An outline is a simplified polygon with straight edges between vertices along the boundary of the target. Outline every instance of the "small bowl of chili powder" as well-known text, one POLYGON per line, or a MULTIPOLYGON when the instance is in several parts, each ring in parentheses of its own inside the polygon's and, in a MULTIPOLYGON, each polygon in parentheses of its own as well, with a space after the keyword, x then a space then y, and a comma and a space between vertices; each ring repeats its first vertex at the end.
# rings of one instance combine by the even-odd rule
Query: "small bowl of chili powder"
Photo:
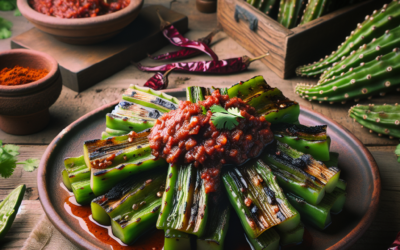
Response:
POLYGON ((23 49, 7 50, 0 53, 0 129, 9 134, 22 135, 31 134, 39 131, 46 127, 50 119, 49 108, 58 98, 61 92, 62 86, 62 82, 58 64, 54 59, 45 53, 23 49))
POLYGON ((60 41, 71 44, 92 44, 100 42, 110 38, 117 34, 137 17, 143 4, 143 0, 17 0, 17 4, 21 14, 31 22, 38 29, 53 36, 60 41))

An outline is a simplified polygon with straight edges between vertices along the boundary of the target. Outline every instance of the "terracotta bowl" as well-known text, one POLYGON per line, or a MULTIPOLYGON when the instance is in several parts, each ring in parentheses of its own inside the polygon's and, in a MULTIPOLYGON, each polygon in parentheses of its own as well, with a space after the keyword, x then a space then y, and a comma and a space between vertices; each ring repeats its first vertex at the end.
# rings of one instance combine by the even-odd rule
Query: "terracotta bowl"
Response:
POLYGON ((9 134, 20 135, 32 134, 41 130, 49 123, 49 108, 58 98, 61 92, 62 86, 62 82, 58 64, 54 59, 45 53, 23 49, 7 50, 0 53, 0 70, 6 67, 11 68, 17 65, 24 67, 39 69, 46 69, 49 73, 43 78, 37 81, 22 85, 14 86, 10 86, 0 85, 0 129, 9 134))
POLYGON ((143 4, 143 0, 131 0, 130 4, 125 8, 116 12, 95 17, 70 19, 66 19, 50 16, 37 12, 29 5, 28 0, 17 0, 18 7, 23 16, 36 26, 40 30, 53 36, 60 41, 71 44, 91 44, 100 42, 112 37, 119 33, 119 32, 136 18, 143 4))

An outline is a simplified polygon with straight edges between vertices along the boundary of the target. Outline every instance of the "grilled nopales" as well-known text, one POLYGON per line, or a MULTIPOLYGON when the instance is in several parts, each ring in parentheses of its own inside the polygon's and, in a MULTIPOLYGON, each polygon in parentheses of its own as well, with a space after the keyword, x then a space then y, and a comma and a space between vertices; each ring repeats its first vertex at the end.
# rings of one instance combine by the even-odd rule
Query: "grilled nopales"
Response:
POLYGON ((327 126, 325 125, 321 125, 317 126, 309 127, 302 125, 291 124, 283 123, 278 123, 271 126, 275 139, 283 143, 287 144, 291 147, 304 153, 312 155, 316 159, 322 161, 328 161, 330 158, 329 147, 330 149, 330 137, 326 134, 327 126))
POLYGON ((223 173, 222 178, 230 202, 236 212, 247 235, 252 238, 256 238, 272 227, 274 227, 281 231, 286 232, 293 230, 300 223, 300 217, 297 211, 290 205, 271 170, 262 160, 251 161, 240 167, 230 167, 223 173))
POLYGON ((106 115, 106 123, 107 129, 102 135, 102 139, 113 136, 117 136, 127 134, 131 131, 140 132, 146 129, 153 127, 155 121, 165 113, 178 108, 179 103, 178 99, 158 91, 155 91, 149 88, 136 86, 137 85, 131 85, 124 93, 119 104, 115 106, 114 110, 110 113, 106 115))
POLYGON ((400 105, 396 104, 392 105, 376 105, 372 104, 368 105, 357 105, 350 108, 349 112, 349 116, 362 125, 362 127, 369 129, 370 133, 374 132, 378 133, 379 136, 386 135, 392 138, 400 138, 400 105))
POLYGON ((374 13, 370 16, 366 16, 366 19, 363 23, 359 24, 355 30, 351 32, 350 36, 338 47, 337 51, 333 51, 331 55, 329 55, 317 62, 299 67, 296 71, 297 75, 306 76, 316 76, 321 74, 335 63, 347 57, 354 50, 358 48, 362 45, 369 42, 373 39, 383 35, 386 31, 397 27, 400 19, 400 6, 399 1, 394 1, 389 4, 385 4, 381 10, 372 12, 374 13))
POLYGON ((278 17, 278 22, 280 23, 287 28, 291 29, 291 28, 295 27, 300 19, 301 11, 303 10, 304 4, 304 0, 280 0, 280 5, 278 17))
POLYGON ((328 102, 331 104, 338 102, 344 103, 349 100, 353 101, 357 101, 360 99, 370 97, 377 94, 384 96, 387 92, 394 91, 400 91, 400 79, 398 76, 400 72, 400 53, 398 49, 395 49, 394 51, 367 63, 363 64, 340 77, 331 79, 319 84, 313 86, 302 84, 297 84, 295 91, 302 97, 310 101, 328 102))

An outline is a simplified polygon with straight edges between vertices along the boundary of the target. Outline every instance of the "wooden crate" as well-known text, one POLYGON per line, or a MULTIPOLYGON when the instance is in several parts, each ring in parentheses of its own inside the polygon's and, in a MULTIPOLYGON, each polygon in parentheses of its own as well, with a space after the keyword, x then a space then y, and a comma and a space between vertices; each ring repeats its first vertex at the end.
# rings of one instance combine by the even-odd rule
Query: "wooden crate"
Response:
POLYGON ((218 21, 222 26, 224 31, 254 56, 264 55, 267 51, 271 54, 261 61, 272 70, 280 77, 285 79, 294 75, 296 67, 313 62, 330 53, 337 48, 357 25, 363 21, 366 15, 370 15, 375 9, 380 9, 384 3, 391 1, 381 0, 370 0, 357 5, 346 7, 321 17, 304 25, 290 29, 287 29, 276 21, 252 6, 243 0, 218 0, 217 15, 218 21))

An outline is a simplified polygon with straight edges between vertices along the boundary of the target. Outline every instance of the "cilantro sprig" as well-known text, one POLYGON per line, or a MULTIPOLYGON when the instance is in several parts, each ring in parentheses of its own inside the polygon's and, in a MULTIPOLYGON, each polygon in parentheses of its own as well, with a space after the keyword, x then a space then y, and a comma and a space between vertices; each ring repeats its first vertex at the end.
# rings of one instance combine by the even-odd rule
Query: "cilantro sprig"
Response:
POLYGON ((17 164, 22 164, 25 171, 30 172, 34 171, 38 166, 39 164, 39 159, 33 158, 18 162, 17 156, 19 155, 19 151, 20 147, 16 145, 9 144, 2 146, 2 142, 0 139, 0 177, 8 178, 12 175, 15 169, 17 164))
POLYGON ((237 118, 243 118, 245 117, 241 116, 240 111, 238 108, 230 108, 227 110, 225 109, 221 106, 217 105, 213 105, 210 109, 213 113, 211 119, 213 123, 216 127, 218 129, 224 129, 231 130, 240 123, 237 120, 237 118))

